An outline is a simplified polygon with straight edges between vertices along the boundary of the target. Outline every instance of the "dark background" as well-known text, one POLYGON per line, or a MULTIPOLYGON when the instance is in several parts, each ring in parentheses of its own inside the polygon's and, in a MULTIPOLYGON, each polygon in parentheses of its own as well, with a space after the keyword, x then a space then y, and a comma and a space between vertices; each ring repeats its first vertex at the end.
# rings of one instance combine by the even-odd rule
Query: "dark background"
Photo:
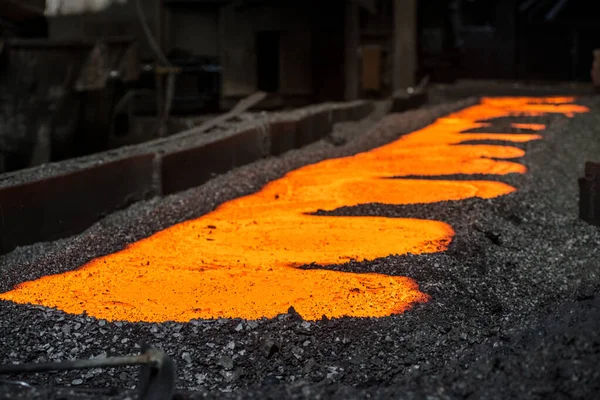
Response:
POLYGON ((593 49, 600 47, 600 1, 553 0, 419 0, 418 5, 419 23, 419 75, 430 74, 433 81, 450 81, 454 79, 509 79, 547 81, 589 81, 593 49))

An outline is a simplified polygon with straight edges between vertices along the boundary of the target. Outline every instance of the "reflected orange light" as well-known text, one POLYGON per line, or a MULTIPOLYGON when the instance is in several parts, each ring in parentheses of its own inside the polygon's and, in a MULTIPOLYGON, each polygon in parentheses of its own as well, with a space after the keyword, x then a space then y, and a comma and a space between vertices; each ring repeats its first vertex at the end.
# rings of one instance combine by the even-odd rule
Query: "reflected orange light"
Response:
MULTIPOLYGON (((460 144, 465 141, 488 140, 523 142, 540 139, 540 135, 520 134, 466 133, 460 132, 488 126, 483 120, 514 115, 540 115, 550 112, 571 116, 588 110, 572 103, 572 98, 497 98, 483 100, 480 104, 464 109, 382 147, 354 156, 327 160, 298 169, 267 185, 257 193, 228 202, 202 217, 173 226, 131 245, 119 252, 95 259, 77 270, 24 283, 1 295, 0 299, 53 307, 75 314, 84 313, 102 319, 157 322, 225 317, 253 319, 276 316, 292 306, 305 318, 311 320, 327 317, 380 317, 402 312, 415 303, 428 301, 429 297, 420 291, 414 281, 406 277, 369 273, 351 273, 320 269, 300 269, 302 265, 314 263, 321 265, 342 264, 352 260, 370 260, 391 255, 432 253, 447 250, 454 234, 452 227, 440 221, 403 218, 315 216, 313 212, 366 203, 414 204, 466 199, 476 197, 488 199, 514 192, 515 188, 500 182, 475 180, 459 181, 415 178, 419 176, 439 176, 457 174, 493 174, 526 173, 525 166, 510 160, 525 155, 522 150, 512 146, 460 144)), ((512 124, 537 131, 544 127, 540 124, 512 124)))

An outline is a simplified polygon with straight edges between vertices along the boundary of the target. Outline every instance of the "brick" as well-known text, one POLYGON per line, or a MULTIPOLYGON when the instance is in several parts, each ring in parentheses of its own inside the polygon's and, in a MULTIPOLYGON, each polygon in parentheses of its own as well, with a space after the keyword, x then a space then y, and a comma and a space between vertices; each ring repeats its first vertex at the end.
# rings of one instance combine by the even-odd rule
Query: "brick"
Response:
POLYGON ((303 147, 313 142, 315 137, 314 133, 315 117, 314 113, 308 113, 299 119, 298 123, 295 138, 294 148, 299 148, 303 147))
POLYGON ((146 154, 106 163, 52 177, 0 188, 0 222, 2 226, 0 234, 0 250, 3 255, 19 246, 59 239, 81 232, 104 216, 137 201, 143 200, 155 195, 153 188, 153 154, 146 154))
POLYGON ((596 162, 586 162, 585 165, 585 178, 589 179, 594 180, 600 181, 600 163, 596 162))
POLYGON ((263 135, 259 128, 250 128, 244 131, 237 132, 217 140, 193 147, 171 152, 164 155, 162 159, 161 171, 163 192, 164 195, 180 192, 201 185, 216 175, 260 159, 266 154, 263 135))
POLYGON ((374 106, 372 102, 360 102, 362 103, 355 104, 349 107, 347 111, 347 120, 351 121, 355 121, 360 120, 364 118, 370 114, 374 110, 374 106))
POLYGON ((349 111, 348 113, 348 107, 342 106, 335 106, 332 110, 332 122, 333 124, 346 121, 348 120, 349 111))
POLYGON ((270 154, 276 156, 284 153, 294 148, 295 144, 295 137, 297 129, 298 121, 290 119, 286 120, 281 120, 270 122, 270 154))
POLYGON ((364 104, 360 103, 362 104, 355 104, 347 108, 346 113, 347 111, 347 121, 356 121, 361 119, 361 116, 364 112, 362 108, 364 104))
POLYGON ((366 102, 362 104, 359 108, 357 116, 358 116, 358 119, 362 119, 366 117, 374 111, 374 104, 371 102, 366 102))
POLYGON ((579 181, 580 196, 579 201, 579 217, 584 221, 594 225, 600 226, 600 183, 591 179, 581 178, 579 181))
POLYGON ((398 113, 406 111, 410 109, 419 107, 424 104, 428 101, 428 92, 420 91, 421 92, 410 93, 412 94, 404 93, 400 94, 393 97, 392 102, 391 113, 398 113))
POLYGON ((313 141, 317 141, 331 133, 332 129, 333 129, 332 114, 331 108, 327 108, 322 110, 316 111, 313 115, 313 141))

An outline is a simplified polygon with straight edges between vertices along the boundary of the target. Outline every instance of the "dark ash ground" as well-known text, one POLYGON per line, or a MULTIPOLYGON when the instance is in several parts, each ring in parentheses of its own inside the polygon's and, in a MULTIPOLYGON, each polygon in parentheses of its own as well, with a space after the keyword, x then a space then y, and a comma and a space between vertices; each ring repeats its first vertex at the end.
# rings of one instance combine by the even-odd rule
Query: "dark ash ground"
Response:
MULTIPOLYGON (((181 398, 500 398, 594 398, 600 387, 600 249, 600 230, 578 220, 577 178, 582 175, 583 161, 600 158, 600 143, 596 130, 600 124, 600 98, 580 98, 593 112, 572 118, 544 117, 550 128, 543 132, 544 140, 522 145, 528 152, 523 161, 531 170, 525 176, 489 177, 517 186, 519 193, 491 200, 475 200, 411 206, 370 204, 336 210, 335 215, 373 215, 438 219, 450 223, 458 233, 450 250, 437 255, 392 256, 368 262, 327 267, 347 271, 369 271, 413 277, 433 300, 402 315, 378 319, 340 319, 306 323, 293 313, 262 321, 221 320, 174 324, 109 323, 82 316, 71 316, 58 311, 0 302, 0 362, 33 362, 136 353, 136 343, 145 340, 166 350, 179 364, 179 387, 196 391, 180 393, 181 398)), ((111 252, 130 242, 169 225, 205 213, 223 201, 257 190, 267 181, 301 165, 372 148, 419 127, 452 110, 470 104, 466 102, 396 115, 364 134, 377 118, 338 127, 331 140, 230 172, 201 187, 179 195, 138 204, 109 217, 78 237, 16 250, 0 260, 1 292, 19 282, 77 267, 90 258, 111 252)), ((34 384, 132 388, 136 384, 138 371, 126 369, 20 377, 34 384)), ((127 392, 103 395, 67 390, 22 390, 20 398, 127 398, 127 392)), ((15 398, 15 388, 0 385, 0 398, 15 398)))

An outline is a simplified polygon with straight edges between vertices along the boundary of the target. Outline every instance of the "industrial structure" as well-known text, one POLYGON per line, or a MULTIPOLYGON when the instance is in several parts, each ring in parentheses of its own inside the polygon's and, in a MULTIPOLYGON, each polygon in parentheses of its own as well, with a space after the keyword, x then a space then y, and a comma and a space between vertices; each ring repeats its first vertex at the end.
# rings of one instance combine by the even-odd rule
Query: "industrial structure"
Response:
POLYGON ((592 398, 600 389, 600 142, 596 131, 600 121, 600 29, 596 23, 600 2, 543 0, 0 0, 0 398, 110 399, 371 398, 592 398))
POLYGON ((260 90, 268 94, 256 108, 272 110, 322 102, 384 97, 414 85, 425 77, 432 82, 449 82, 465 78, 540 80, 589 80, 593 51, 600 36, 591 16, 598 12, 596 3, 577 4, 569 1, 518 0, 500 1, 421 0, 369 0, 293 1, 169 0, 153 1, 131 0, 1 0, 0 5, 0 26, 3 42, 0 69, 1 97, 8 106, 0 112, 0 171, 14 170, 139 142, 177 132, 181 127, 170 116, 200 117, 229 110, 242 99, 260 90))

